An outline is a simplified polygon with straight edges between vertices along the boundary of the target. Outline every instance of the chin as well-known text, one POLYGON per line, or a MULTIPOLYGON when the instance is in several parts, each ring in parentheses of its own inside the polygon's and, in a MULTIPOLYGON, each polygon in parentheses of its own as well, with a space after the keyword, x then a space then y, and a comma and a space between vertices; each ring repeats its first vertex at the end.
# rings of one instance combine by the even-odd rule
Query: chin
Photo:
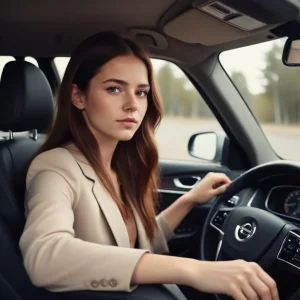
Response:
POLYGON ((117 139, 120 141, 127 141, 131 140, 134 135, 134 133, 130 132, 126 132, 128 133, 121 134, 117 136, 117 139))
POLYGON ((127 137, 123 137, 118 140, 121 141, 127 141, 131 140, 134 135, 129 135, 131 136, 128 135, 127 137))

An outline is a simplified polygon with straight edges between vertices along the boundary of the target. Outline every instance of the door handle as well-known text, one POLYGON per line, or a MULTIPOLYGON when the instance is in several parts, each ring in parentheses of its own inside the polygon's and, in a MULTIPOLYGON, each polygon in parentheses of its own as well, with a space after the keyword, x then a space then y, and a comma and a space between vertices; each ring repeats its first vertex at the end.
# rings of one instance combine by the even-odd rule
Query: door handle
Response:
POLYGON ((173 181, 175 186, 179 188, 186 189, 191 189, 197 185, 201 180, 201 177, 197 176, 190 176, 192 177, 188 177, 174 178, 173 181))

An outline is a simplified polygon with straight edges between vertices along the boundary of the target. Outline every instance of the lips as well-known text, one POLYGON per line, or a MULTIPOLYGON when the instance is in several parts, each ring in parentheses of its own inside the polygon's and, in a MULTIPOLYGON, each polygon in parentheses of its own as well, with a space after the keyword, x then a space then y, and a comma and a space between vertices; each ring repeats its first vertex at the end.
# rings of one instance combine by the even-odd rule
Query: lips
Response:
POLYGON ((133 123, 137 123, 137 120, 134 118, 125 118, 127 119, 119 120, 117 121, 120 122, 126 122, 133 123))

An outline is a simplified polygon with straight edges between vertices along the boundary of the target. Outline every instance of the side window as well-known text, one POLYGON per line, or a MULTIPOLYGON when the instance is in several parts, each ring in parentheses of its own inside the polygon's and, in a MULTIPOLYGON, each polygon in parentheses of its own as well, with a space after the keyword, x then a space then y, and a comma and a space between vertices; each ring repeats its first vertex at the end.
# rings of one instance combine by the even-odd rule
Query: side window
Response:
POLYGON ((62 79, 68 63, 70 59, 69 57, 56 57, 54 60, 56 68, 57 68, 58 73, 60 77, 60 79, 62 79))
MULTIPOLYGON (((209 131, 222 131, 221 126, 201 96, 181 69, 173 63, 162 60, 155 59, 151 59, 153 66, 156 79, 162 96, 163 104, 163 118, 156 133, 156 137, 158 145, 160 158, 166 159, 187 160, 199 160, 191 156, 188 152, 188 142, 192 134, 209 131)), ((69 60, 69 57, 58 57, 54 59, 60 78, 62 78, 69 60)), ((206 152, 213 152, 215 149, 205 149, 206 152)), ((201 147, 209 147, 206 145, 201 145, 201 147)))
MULTIPOLYGON (((157 132, 156 136, 159 148, 160 158, 182 160, 199 160, 191 156, 188 152, 188 141, 193 134, 209 131, 222 131, 221 126, 199 93, 181 69, 173 63, 161 60, 152 59, 153 66, 155 71, 156 79, 159 86, 163 102, 163 118, 157 132)), ((213 152, 215 149, 204 149, 205 152, 213 152)), ((202 144, 201 147, 208 147, 209 145, 202 144)))
POLYGON ((25 61, 29 62, 33 64, 38 67, 39 67, 37 60, 35 58, 28 56, 29 57, 25 57, 25 61))
POLYGON ((15 59, 14 57, 10 56, 0 56, 0 77, 1 79, 3 69, 6 64, 11 61, 14 61, 15 59))

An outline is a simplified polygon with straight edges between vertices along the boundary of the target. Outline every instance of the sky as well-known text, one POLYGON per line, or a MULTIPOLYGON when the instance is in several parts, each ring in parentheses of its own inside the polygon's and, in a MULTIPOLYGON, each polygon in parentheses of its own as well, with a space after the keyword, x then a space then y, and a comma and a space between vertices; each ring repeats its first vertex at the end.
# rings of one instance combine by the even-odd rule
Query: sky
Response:
MULTIPOLYGON (((232 50, 225 52, 221 53, 220 58, 221 63, 227 72, 230 74, 234 71, 238 71, 243 72, 247 80, 248 85, 249 89, 253 94, 257 94, 263 91, 263 82, 261 79, 261 70, 265 67, 264 58, 265 54, 272 46, 275 41, 272 41, 264 43, 250 46, 232 50)), ((56 58, 55 60, 58 70, 59 74, 62 76, 69 60, 69 58, 62 57, 64 58, 56 58)), ((0 75, 4 66, 7 62, 13 59, 12 57, 0 57, 0 75)), ((155 69, 159 69, 164 63, 162 60, 153 59, 152 62, 155 69)), ((178 68, 175 68, 175 76, 181 76, 185 74, 178 68)), ((35 60, 31 58, 27 58, 25 59, 35 64, 37 64, 35 60)))
POLYGON ((253 94, 258 94, 263 92, 263 83, 261 70, 265 68, 265 59, 264 59, 266 52, 272 47, 273 43, 268 42, 259 44, 241 48, 228 51, 221 53, 220 57, 220 61, 226 71, 230 74, 234 71, 238 71, 243 73, 247 80, 249 90, 253 94))

